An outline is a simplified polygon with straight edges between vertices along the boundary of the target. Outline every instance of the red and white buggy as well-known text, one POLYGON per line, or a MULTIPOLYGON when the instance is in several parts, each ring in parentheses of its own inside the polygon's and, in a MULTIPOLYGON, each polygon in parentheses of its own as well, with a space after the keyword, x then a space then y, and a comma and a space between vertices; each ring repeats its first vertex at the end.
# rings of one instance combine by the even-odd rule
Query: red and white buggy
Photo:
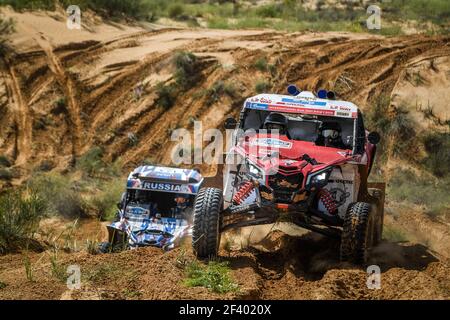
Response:
POLYGON ((367 182, 375 156, 376 146, 380 139, 378 133, 366 131, 361 111, 352 102, 334 100, 334 93, 321 90, 317 96, 307 91, 300 92, 292 85, 288 90, 292 95, 259 94, 246 100, 238 122, 230 117, 225 124, 226 129, 235 129, 235 143, 228 153, 224 170, 223 190, 216 188, 202 188, 196 197, 194 205, 193 250, 199 258, 214 257, 218 251, 221 232, 233 228, 273 223, 281 218, 286 219, 302 227, 325 235, 341 239, 340 254, 341 260, 356 263, 365 263, 371 248, 381 240, 383 224, 384 200, 384 184, 369 186, 367 182))

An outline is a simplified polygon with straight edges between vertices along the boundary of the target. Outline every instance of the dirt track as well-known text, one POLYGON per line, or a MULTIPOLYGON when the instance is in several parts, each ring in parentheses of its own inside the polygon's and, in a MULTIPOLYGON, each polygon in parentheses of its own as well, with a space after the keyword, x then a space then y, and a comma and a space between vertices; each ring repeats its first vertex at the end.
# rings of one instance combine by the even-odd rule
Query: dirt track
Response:
MULTIPOLYGON (((238 114, 244 98, 255 93, 255 82, 261 79, 272 82, 274 92, 284 92, 287 83, 295 83, 302 89, 334 88, 342 98, 353 101, 365 110, 379 94, 395 95, 404 82, 405 70, 423 62, 448 65, 450 37, 413 36, 387 39, 374 36, 337 33, 315 34, 290 34, 268 31, 233 31, 164 29, 151 31, 128 27, 90 26, 91 32, 58 35, 54 27, 64 28, 63 23, 27 14, 20 17, 17 36, 13 44, 16 52, 1 63, 2 75, 0 82, 0 152, 13 160, 13 167, 21 174, 14 182, 20 184, 41 161, 51 159, 57 170, 65 170, 75 158, 96 145, 103 146, 110 161, 120 156, 129 168, 150 156, 156 161, 170 163, 170 129, 181 127, 191 128, 191 119, 202 120, 205 128, 219 127, 227 116, 238 114), (191 51, 200 58, 201 77, 193 87, 177 95, 175 105, 168 110, 156 105, 156 83, 173 81, 173 55, 178 50, 191 51), (225 95, 208 107, 203 92, 219 80, 233 83, 236 88, 235 98, 225 95), (262 57, 275 66, 273 70, 259 71, 253 64, 262 57), (64 108, 55 108, 54 102, 64 96, 67 102, 64 108), (135 98, 134 89, 142 83, 144 90, 142 96, 135 98), (139 138, 136 147, 129 144, 129 132, 139 138), (35 30, 36 20, 49 29, 35 30)), ((374 262, 382 266, 382 290, 366 290, 366 272, 362 270, 340 265, 335 254, 336 242, 308 235, 293 237, 275 232, 257 246, 222 254, 223 259, 230 261, 234 276, 242 288, 239 294, 227 294, 227 298, 314 299, 389 299, 450 298, 448 267, 446 260, 419 244, 399 244, 385 243, 376 249, 374 262)), ((51 277, 47 253, 34 254, 32 258, 41 269, 36 272, 36 283, 26 281, 21 255, 0 257, 0 279, 8 285, 0 291, 0 298, 133 298, 154 299, 177 298, 220 298, 201 288, 189 289, 182 286, 183 271, 176 266, 182 249, 165 254, 150 248, 111 255, 93 256, 83 253, 62 256, 64 263, 78 263, 88 274, 103 264, 110 275, 92 278, 81 292, 67 293, 64 285, 51 277)), ((440 253, 448 257, 448 246, 440 245, 440 253)), ((446 107, 441 107, 442 114, 436 115, 445 117, 446 107)), ((442 232, 448 238, 448 228, 442 232)))
POLYGON ((203 287, 189 288, 183 285, 184 273, 182 268, 183 262, 193 258, 188 249, 179 248, 166 254, 156 248, 144 248, 115 254, 93 255, 84 252, 68 254, 61 253, 60 260, 61 265, 77 264, 81 267, 82 277, 82 290, 68 291, 64 283, 52 276, 48 253, 34 254, 32 258, 34 269, 34 283, 26 279, 21 255, 12 255, 0 257, 0 278, 8 286, 0 291, 0 299, 435 299, 450 299, 450 283, 448 279, 448 265, 440 261, 421 245, 384 243, 376 249, 371 262, 381 266, 381 290, 370 290, 366 288, 367 275, 364 270, 347 265, 340 264, 336 255, 336 242, 311 234, 293 238, 276 230, 255 247, 251 246, 245 249, 228 252, 222 251, 219 259, 230 262, 233 277, 240 287, 239 292, 222 295, 212 293, 203 287))

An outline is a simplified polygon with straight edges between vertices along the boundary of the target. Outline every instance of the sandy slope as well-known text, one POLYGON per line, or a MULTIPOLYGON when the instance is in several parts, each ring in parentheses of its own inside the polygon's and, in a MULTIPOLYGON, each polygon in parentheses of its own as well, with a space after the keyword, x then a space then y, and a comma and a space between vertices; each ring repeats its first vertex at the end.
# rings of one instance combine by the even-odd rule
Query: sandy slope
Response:
MULTIPOLYGON (((2 63, 2 80, 0 84, 0 94, 8 98, 2 100, 0 125, 0 152, 15 160, 14 165, 27 173, 42 160, 51 159, 61 169, 69 165, 73 157, 87 151, 94 145, 103 145, 110 159, 121 157, 130 166, 151 155, 154 159, 170 163, 170 148, 159 148, 170 139, 171 128, 190 127, 190 119, 204 120, 204 129, 220 126, 225 116, 238 114, 244 97, 254 94, 254 83, 259 80, 272 81, 275 92, 284 92, 286 84, 295 83, 301 88, 314 90, 320 87, 335 88, 343 98, 352 100, 363 109, 380 94, 395 95, 397 100, 404 96, 413 97, 410 93, 435 92, 424 86, 420 88, 408 87, 404 80, 406 70, 434 62, 424 77, 439 91, 446 86, 449 49, 447 37, 409 37, 384 39, 373 36, 337 33, 317 34, 289 34, 266 31, 242 31, 161 29, 152 31, 123 26, 119 29, 109 25, 92 23, 90 31, 77 31, 67 30, 64 22, 43 15, 8 13, 17 20, 17 31, 12 41, 15 54, 2 63), (155 86, 159 81, 172 82, 174 69, 171 60, 176 50, 188 50, 200 56, 199 66, 201 74, 197 83, 185 92, 179 92, 175 105, 169 111, 155 105, 155 86), (236 89, 236 97, 223 96, 211 106, 207 106, 205 95, 200 94, 220 80, 233 83, 236 89), (273 74, 255 69, 252 65, 262 56, 274 65, 273 74), (67 105, 63 110, 55 110, 54 101, 66 97, 67 105), (140 141, 137 146, 129 147, 128 133, 136 135, 140 141), (132 92, 139 85, 143 85, 143 94, 138 100, 132 92)), ((437 115, 443 119, 446 115, 445 100, 433 98, 431 102, 437 115)))
MULTIPOLYGON (((321 87, 334 88, 343 98, 356 102, 364 111, 379 94, 393 95, 397 101, 431 100, 438 117, 447 119, 447 99, 436 99, 435 92, 448 96, 450 43, 449 37, 412 36, 387 39, 369 35, 341 33, 285 33, 262 30, 232 31, 193 29, 148 29, 103 23, 94 17, 86 19, 84 31, 68 31, 60 15, 6 12, 17 20, 17 32, 12 39, 13 52, 1 64, 0 93, 0 154, 5 154, 14 162, 13 167, 19 175, 13 183, 20 183, 44 160, 52 160, 56 170, 65 170, 75 158, 95 145, 103 146, 110 161, 120 156, 129 168, 148 157, 170 164, 170 130, 179 127, 191 128, 191 119, 203 120, 204 129, 220 126, 225 117, 238 114, 244 98, 255 93, 255 82, 259 80, 272 81, 274 92, 284 92, 287 83, 296 83, 300 88, 314 90, 321 87), (177 50, 191 51, 200 58, 198 82, 190 89, 178 93, 175 104, 169 111, 156 105, 155 85, 160 81, 170 83, 173 79, 172 57, 177 50), (235 97, 224 95, 210 106, 202 93, 218 81, 232 82, 236 89, 235 97), (276 67, 271 71, 259 71, 252 65, 262 56, 276 67), (418 84, 407 75, 413 73, 420 69, 426 82, 418 84), (66 97, 66 106, 59 111, 53 103, 61 97, 66 97), (139 138, 139 144, 131 147, 128 138, 131 132, 139 138), (133 90, 140 84, 144 89, 142 96, 136 97, 133 90)), ((421 215, 418 224, 404 217, 404 225, 424 234, 437 229, 440 233, 429 243, 434 252, 419 244, 383 244, 378 250, 373 262, 382 265, 384 283, 381 290, 372 291, 365 288, 366 275, 364 270, 340 265, 335 254, 336 243, 309 235, 294 237, 275 232, 253 247, 222 254, 223 259, 230 261, 234 276, 243 290, 237 294, 228 294, 227 298, 244 298, 343 299, 354 298, 381 299, 449 298, 448 245, 442 245, 439 239, 448 239, 448 226, 435 226, 421 215)), ((51 276, 48 253, 32 254, 36 267, 35 282, 26 281, 21 255, 0 256, 0 280, 8 285, 0 291, 0 298, 218 298, 201 288, 189 289, 182 285, 183 271, 177 267, 181 248, 164 255, 158 250, 149 248, 115 255, 93 256, 83 253, 61 255, 63 263, 79 263, 89 276, 82 292, 66 292, 64 285, 51 276), (104 266, 110 273, 98 275, 98 267, 104 266)))

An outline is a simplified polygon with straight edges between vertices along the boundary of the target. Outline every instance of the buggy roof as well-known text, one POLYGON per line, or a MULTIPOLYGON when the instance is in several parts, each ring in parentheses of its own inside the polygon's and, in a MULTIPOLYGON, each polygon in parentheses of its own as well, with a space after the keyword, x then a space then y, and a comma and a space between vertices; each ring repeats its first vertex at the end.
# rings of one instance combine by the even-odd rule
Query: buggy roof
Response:
POLYGON ((246 99, 244 106, 244 109, 253 109, 267 111, 293 113, 297 113, 313 115, 348 118, 357 118, 358 107, 351 102, 335 100, 322 99, 315 97, 313 93, 304 91, 296 96, 272 94, 260 94, 246 99))
POLYGON ((198 171, 190 169, 185 169, 168 167, 152 166, 140 166, 130 173, 127 183, 127 189, 136 189, 154 191, 191 194, 196 194, 203 180, 202 176, 198 171))

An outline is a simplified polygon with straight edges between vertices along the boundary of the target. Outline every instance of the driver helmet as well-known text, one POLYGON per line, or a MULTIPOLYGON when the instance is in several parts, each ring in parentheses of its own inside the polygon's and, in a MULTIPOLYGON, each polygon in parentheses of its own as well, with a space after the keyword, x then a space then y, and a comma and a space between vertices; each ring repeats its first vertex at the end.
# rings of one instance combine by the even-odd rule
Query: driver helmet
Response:
POLYGON ((332 141, 336 141, 340 139, 342 130, 340 124, 336 122, 323 122, 320 127, 319 130, 321 135, 326 139, 332 141))
POLYGON ((283 114, 277 113, 270 113, 266 118, 264 122, 264 129, 271 130, 279 130, 280 135, 281 134, 286 134, 286 132, 288 125, 288 120, 283 114))
POLYGON ((189 195, 185 194, 176 194, 174 200, 176 202, 178 206, 182 206, 186 204, 187 203, 189 199, 189 195))

